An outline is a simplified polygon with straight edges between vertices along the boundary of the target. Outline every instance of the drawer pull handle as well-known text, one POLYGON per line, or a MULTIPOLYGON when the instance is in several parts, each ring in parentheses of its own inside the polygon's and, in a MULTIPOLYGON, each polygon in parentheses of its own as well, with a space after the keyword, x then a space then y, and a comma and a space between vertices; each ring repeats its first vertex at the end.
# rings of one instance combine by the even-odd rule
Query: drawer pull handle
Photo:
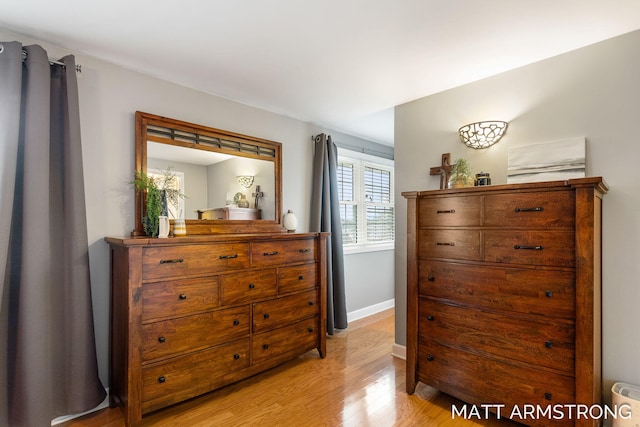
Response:
POLYGON ((183 262, 183 258, 178 258, 180 259, 164 259, 160 260, 160 264, 168 264, 181 263, 183 262))
POLYGON ((540 212, 544 210, 544 208, 542 207, 538 207, 522 208, 516 207, 515 210, 515 212, 540 212))
POLYGON ((263 317, 265 318, 263 319, 269 319, 270 315, 267 313, 265 313, 263 317))
POLYGON ((434 320, 434 316, 430 315, 428 315, 427 318, 427 320, 432 321, 434 320))
POLYGON ((255 289, 255 284, 251 283, 250 285, 249 283, 249 289, 255 289))
POLYGON ((165 376, 160 376, 158 379, 158 383, 165 383, 166 381, 166 380, 165 376))
POLYGON ((432 361, 434 361, 435 357, 432 355, 428 355, 426 359, 431 362, 432 361))
POLYGON ((519 249, 526 250, 543 250, 543 247, 539 245, 534 246, 518 245, 514 245, 514 249, 519 250, 519 249))
POLYGON ((280 252, 276 251, 272 251, 274 252, 265 252, 264 251, 263 256, 273 256, 278 254, 280 252))
POLYGON ((187 295, 185 294, 180 294, 179 297, 180 300, 185 300, 187 299, 187 295))
POLYGON ((451 213, 451 214, 455 213, 455 209, 452 209, 448 210, 437 210, 437 214, 446 214, 451 213))
POLYGON ((547 400, 552 400, 552 393, 546 392, 544 394, 544 398, 547 400))
POLYGON ((308 329, 307 327, 307 331, 310 333, 313 333, 314 331, 314 329, 310 327, 308 329))
POLYGON ((549 340, 545 342, 545 347, 548 348, 552 348, 553 346, 553 341, 549 340))
POLYGON ((239 360, 241 356, 240 355, 236 353, 236 354, 233 355, 234 360, 239 360))
POLYGON ((236 319, 234 320, 233 321, 233 325, 236 326, 240 324, 240 321, 236 319))
POLYGON ((262 348, 265 350, 269 349, 269 345, 267 344, 263 344, 262 348))
POLYGON ((306 253, 311 252, 311 249, 309 248, 305 248, 303 249, 299 249, 299 252, 302 253, 306 253))
POLYGON ((238 258, 238 254, 233 254, 235 255, 223 255, 219 256, 219 259, 223 260, 224 259, 233 259, 238 258))
POLYGON ((431 275, 430 274, 427 278, 427 280, 431 282, 435 281, 435 277, 431 275))
POLYGON ((455 243, 453 242, 437 242, 436 245, 439 246, 455 246, 455 243))
POLYGON ((164 343, 166 340, 167 339, 163 336, 161 336, 158 338, 158 342, 160 343, 164 343))
POLYGON ((315 305, 315 302, 313 301, 310 301, 309 300, 308 305, 312 306, 315 305))
POLYGON ((549 298, 553 297, 553 292, 551 291, 545 291, 545 296, 549 298))

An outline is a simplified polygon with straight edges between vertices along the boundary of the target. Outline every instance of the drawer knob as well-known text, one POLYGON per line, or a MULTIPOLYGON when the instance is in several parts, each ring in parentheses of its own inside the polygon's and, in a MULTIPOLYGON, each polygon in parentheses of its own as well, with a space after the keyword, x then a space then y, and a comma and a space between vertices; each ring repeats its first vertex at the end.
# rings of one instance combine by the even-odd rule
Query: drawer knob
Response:
POLYGON ((435 277, 431 275, 430 274, 427 278, 427 280, 431 282, 435 281, 435 277))
POLYGON ((278 254, 278 251, 274 251, 272 252, 265 252, 264 251, 263 256, 273 256, 278 254))
POLYGON ((233 254, 235 255, 223 255, 219 256, 219 259, 223 260, 224 259, 233 259, 238 258, 238 254, 233 254))
POLYGON ((310 301, 309 300, 308 305, 312 306, 316 303, 314 301, 310 301))
POLYGON ((236 354, 233 355, 234 360, 238 360, 240 359, 240 355, 236 353, 236 354))
POLYGON ((311 251, 311 249, 310 248, 307 248, 303 249, 299 249, 299 252, 302 253, 307 253, 311 251))
POLYGON ((269 345, 267 344, 263 344, 262 348, 265 350, 269 349, 269 345))
POLYGON ((427 318, 427 320, 432 321, 434 320, 434 316, 430 315, 428 315, 427 318))
POLYGON ((549 298, 553 297, 553 292, 551 291, 545 291, 545 296, 549 298))
POLYGON ((544 210, 543 207, 532 207, 524 208, 516 207, 515 210, 515 212, 540 212, 544 210))
POLYGON ((234 320, 233 321, 233 325, 237 326, 238 325, 240 324, 240 321, 236 319, 234 320))
POLYGON ((160 264, 165 264, 182 263, 183 261, 183 259, 181 257, 180 259, 176 259, 160 260, 160 264))
POLYGON ((545 347, 548 348, 552 348, 553 346, 553 341, 549 340, 545 342, 545 347))
POLYGON ((455 213, 455 209, 452 209, 448 210, 437 210, 437 214, 451 214, 455 213))
POLYGON ((314 329, 310 327, 308 329, 307 327, 307 331, 310 333, 313 333, 314 331, 314 329))
POLYGON ((180 294, 179 297, 180 300, 185 300, 187 299, 187 295, 185 294, 180 294))
POLYGON ((165 383, 166 381, 166 380, 165 376, 160 376, 158 379, 158 383, 165 383))
POLYGON ((299 275, 298 278, 298 280, 304 280, 304 276, 303 275, 299 275))
POLYGON ((546 392, 544 394, 544 398, 547 400, 552 400, 552 393, 546 392))
POLYGON ((265 313, 263 317, 265 318, 263 319, 269 319, 269 317, 270 317, 268 313, 265 313))
POLYGON ((249 289, 253 289, 255 288, 255 284, 251 283, 249 285, 249 289))
POLYGON ((435 357, 432 355, 428 355, 426 359, 431 362, 432 361, 434 361, 435 357))
POLYGON ((161 336, 158 338, 158 342, 160 343, 164 343, 166 340, 167 339, 163 336, 161 336))
POLYGON ((514 245, 514 249, 519 250, 519 249, 526 250, 543 250, 543 247, 539 245, 534 246, 520 245, 514 245))

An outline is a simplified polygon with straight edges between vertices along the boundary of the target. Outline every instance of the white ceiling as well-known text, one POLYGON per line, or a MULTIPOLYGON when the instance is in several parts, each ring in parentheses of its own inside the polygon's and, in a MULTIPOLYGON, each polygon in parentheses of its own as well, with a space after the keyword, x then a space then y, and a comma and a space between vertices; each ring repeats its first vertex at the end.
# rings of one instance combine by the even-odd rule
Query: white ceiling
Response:
POLYGON ((346 133, 389 144, 393 144, 393 107, 400 104, 635 30, 640 28, 640 0, 239 0, 120 0, 98 1, 76 0, 0 0, 0 27, 53 44, 206 92, 346 133))

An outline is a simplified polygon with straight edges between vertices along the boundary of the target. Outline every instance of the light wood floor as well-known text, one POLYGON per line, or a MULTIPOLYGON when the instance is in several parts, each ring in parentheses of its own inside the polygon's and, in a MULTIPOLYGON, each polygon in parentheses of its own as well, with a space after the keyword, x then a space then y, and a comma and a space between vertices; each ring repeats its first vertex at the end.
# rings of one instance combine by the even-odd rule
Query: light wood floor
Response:
MULTIPOLYGON (((146 416, 143 420, 143 426, 196 426, 200 427, 277 426, 313 427, 318 426, 378 426, 473 426, 512 427, 521 425, 502 419, 464 420, 460 418, 452 419, 451 408, 454 403, 459 407, 464 403, 420 383, 414 395, 405 393, 405 363, 390 354, 394 340, 394 321, 393 308, 384 312, 351 323, 348 329, 328 338, 326 359, 320 359, 316 351, 310 352, 291 362, 238 383, 146 416)), ((106 409, 89 416, 64 423, 63 427, 123 427, 124 423, 120 409, 106 409)))

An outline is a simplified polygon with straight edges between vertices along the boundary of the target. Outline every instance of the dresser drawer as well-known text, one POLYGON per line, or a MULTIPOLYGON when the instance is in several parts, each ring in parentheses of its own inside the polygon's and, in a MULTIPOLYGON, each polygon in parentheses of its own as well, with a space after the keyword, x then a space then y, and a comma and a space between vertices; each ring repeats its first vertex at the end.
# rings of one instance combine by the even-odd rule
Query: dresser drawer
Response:
MULTIPOLYGON (((549 405, 575 404, 574 377, 557 374, 527 366, 515 365, 494 360, 478 355, 428 341, 418 345, 418 380, 471 404, 504 404, 500 415, 505 418, 511 414, 513 406, 517 406, 522 413, 525 404, 545 408, 549 405)), ((525 420, 513 419, 517 421, 523 421, 530 425, 545 425, 549 426, 568 425, 574 426, 575 412, 574 419, 570 419, 567 412, 560 420, 547 420, 543 418, 538 421, 529 418, 525 420)))
POLYGON ((564 271, 528 269, 509 267, 493 267, 423 260, 419 262, 419 274, 418 289, 420 295, 444 299, 466 305, 497 310, 504 310, 570 319, 575 318, 575 271, 564 271))
POLYGON ((288 267, 282 267, 278 269, 278 290, 280 294, 316 288, 317 286, 317 264, 314 263, 310 264, 305 264, 288 267))
POLYGON ((422 198, 418 200, 419 226, 479 226, 481 223, 481 198, 478 196, 467 196, 465 197, 450 197, 422 198))
POLYGON ((571 267, 575 266, 575 236, 573 232, 565 231, 525 231, 503 230, 488 230, 484 232, 485 261, 503 263, 571 267))
POLYGON ((318 314, 318 292, 314 290, 254 304, 253 309, 253 332, 255 333, 273 329, 289 324, 308 317, 314 316, 318 314))
POLYGON ((419 230, 419 258, 423 259, 428 258, 437 258, 467 260, 481 260, 480 235, 480 231, 476 230, 455 230, 446 229, 442 230, 419 230))
POLYGON ((186 399, 221 386, 225 384, 225 377, 232 373, 248 367, 249 363, 250 340, 248 338, 184 356, 170 359, 166 361, 148 365, 142 368, 142 391, 143 413, 149 412, 160 407, 186 399))
POLYGON ((142 326, 142 343, 143 360, 147 361, 186 352, 190 352, 224 343, 236 339, 248 336, 250 332, 250 306, 246 305, 241 307, 223 310, 147 324, 142 326))
POLYGON ((218 307, 219 283, 218 276, 195 279, 174 280, 144 284, 142 292, 142 318, 143 322, 170 317, 176 317, 206 311, 218 307))
POLYGON ((268 269, 264 270, 252 270, 244 272, 225 275, 221 276, 221 304, 224 306, 251 302, 270 297, 275 296, 277 292, 276 277, 276 273, 275 269, 268 269))
POLYGON ((305 349, 310 350, 316 347, 318 342, 318 317, 313 317, 272 331, 254 335, 252 347, 252 363, 256 364, 271 358, 283 355, 288 353, 292 356, 299 354, 305 349))
POLYGON ((315 261, 315 250, 316 245, 314 239, 296 239, 294 240, 277 240, 253 243, 251 251, 252 259, 252 266, 257 267, 281 265, 302 262, 315 261))
POLYGON ((146 247, 143 251, 143 260, 142 273, 144 281, 216 273, 222 271, 249 268, 249 245, 245 243, 226 243, 213 245, 181 245, 157 247, 146 247))
POLYGON ((491 194, 485 196, 484 226, 522 227, 539 228, 573 227, 575 215, 575 193, 571 191, 552 191, 546 192, 508 194, 491 194))
POLYGON ((573 374, 575 367, 574 341, 575 329, 574 323, 564 320, 489 312, 477 309, 441 303, 427 298, 421 298, 419 302, 419 334, 444 345, 522 362, 535 366, 541 366, 565 372, 568 376, 573 374))

